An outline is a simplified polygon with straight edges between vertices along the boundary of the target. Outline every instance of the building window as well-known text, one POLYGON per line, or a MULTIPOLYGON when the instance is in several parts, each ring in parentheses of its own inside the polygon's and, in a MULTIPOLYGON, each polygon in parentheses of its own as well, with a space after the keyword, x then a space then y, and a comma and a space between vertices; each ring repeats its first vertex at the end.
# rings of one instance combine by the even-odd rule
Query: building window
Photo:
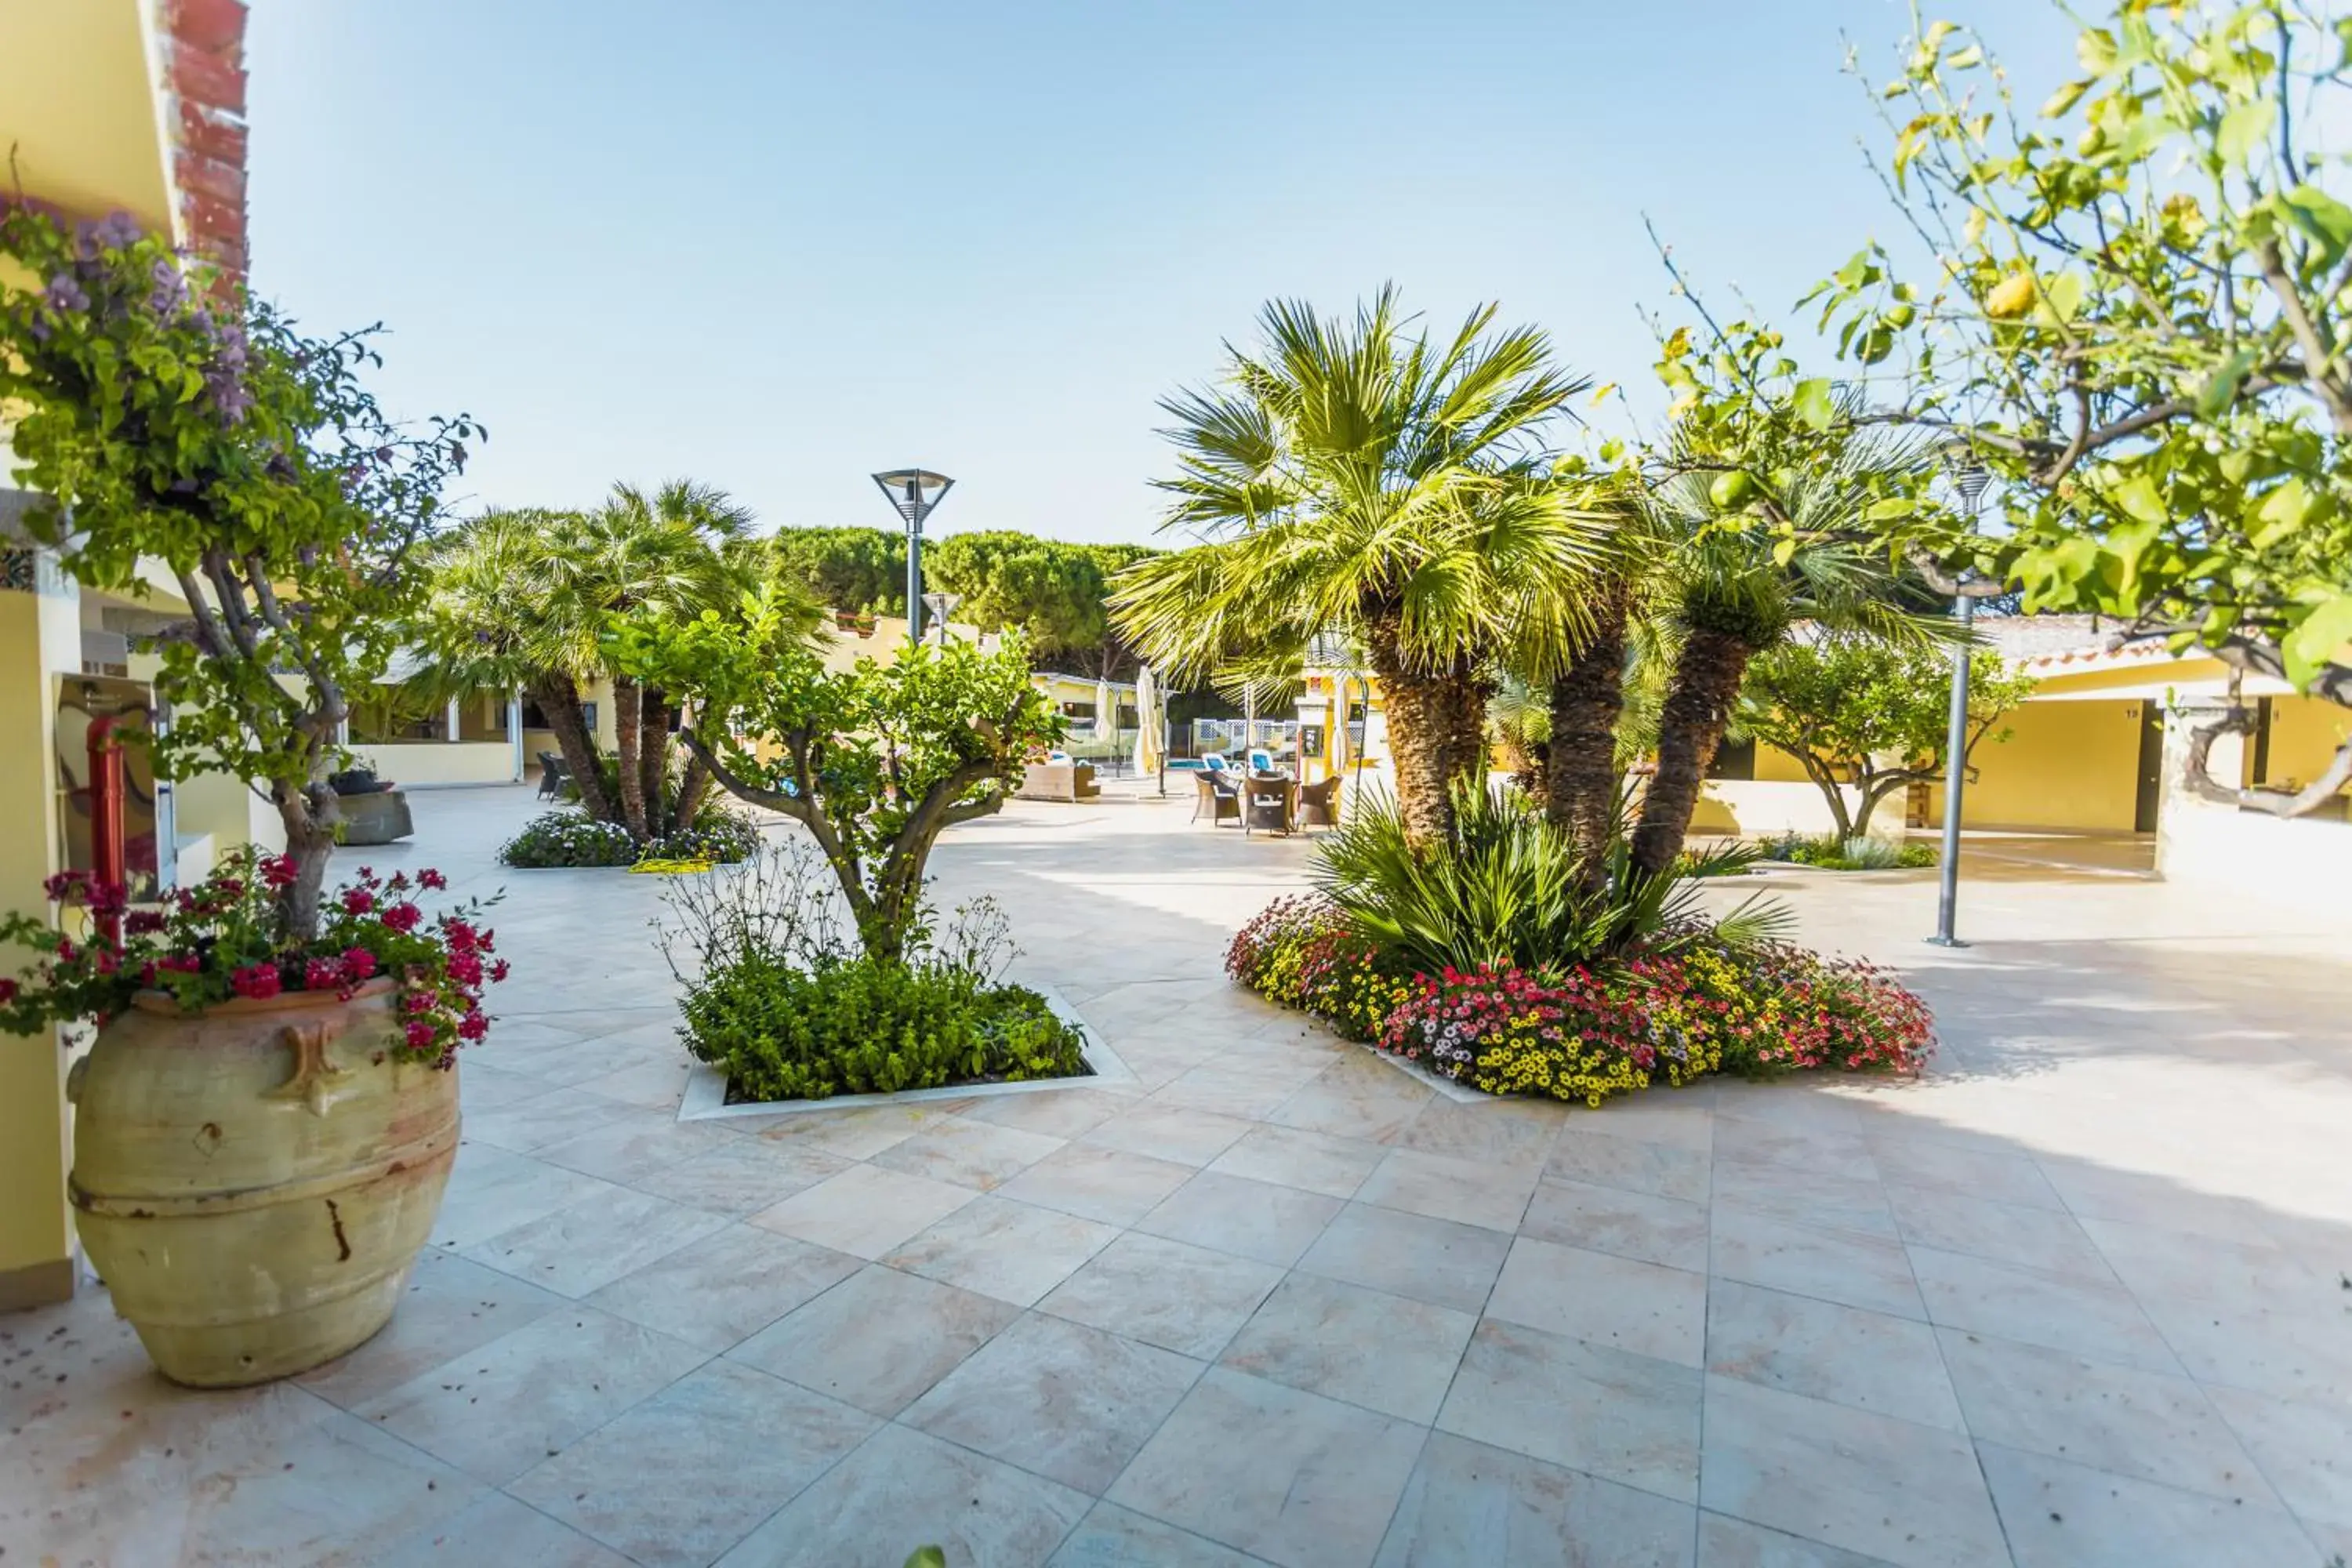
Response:
POLYGON ((1727 737, 1719 744, 1706 776, 1710 779, 1730 781, 1753 781, 1756 777, 1756 742, 1751 739, 1734 741, 1727 737))

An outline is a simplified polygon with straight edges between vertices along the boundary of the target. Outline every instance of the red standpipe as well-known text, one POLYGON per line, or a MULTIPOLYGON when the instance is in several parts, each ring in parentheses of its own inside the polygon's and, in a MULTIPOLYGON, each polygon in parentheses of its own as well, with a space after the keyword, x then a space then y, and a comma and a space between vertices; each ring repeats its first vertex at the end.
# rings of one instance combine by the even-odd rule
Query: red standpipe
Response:
MULTIPOLYGON (((107 715, 91 719, 86 735, 90 780, 93 881, 127 890, 126 815, 126 774, 122 742, 115 731, 121 715, 107 715)), ((119 950, 121 940, 121 919, 119 902, 109 911, 96 916, 98 930, 119 950)))

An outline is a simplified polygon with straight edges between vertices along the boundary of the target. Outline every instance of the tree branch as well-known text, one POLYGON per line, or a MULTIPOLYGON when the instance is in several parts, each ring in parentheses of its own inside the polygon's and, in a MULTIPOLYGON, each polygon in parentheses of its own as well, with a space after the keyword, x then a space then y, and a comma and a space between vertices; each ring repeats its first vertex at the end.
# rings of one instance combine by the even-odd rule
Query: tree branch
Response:
POLYGON ((2212 778, 2209 770, 2210 751, 2214 742, 2226 733, 2248 734, 2254 726, 2254 710, 2239 705, 2225 711, 2220 718, 2192 729, 2186 755, 2184 775, 2186 784, 2200 798, 2284 819, 2304 816, 2331 802, 2352 778, 2352 740, 2338 748, 2326 772, 2299 792, 2231 787, 2212 778))

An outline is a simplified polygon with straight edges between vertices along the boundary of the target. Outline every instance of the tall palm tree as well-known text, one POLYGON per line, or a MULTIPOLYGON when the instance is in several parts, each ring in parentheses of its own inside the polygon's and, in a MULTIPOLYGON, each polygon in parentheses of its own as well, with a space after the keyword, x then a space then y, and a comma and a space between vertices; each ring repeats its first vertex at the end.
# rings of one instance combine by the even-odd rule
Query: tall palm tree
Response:
POLYGON ((1737 705, 1747 666, 1757 654, 1781 642, 1801 621, 1871 636, 1902 646, 1923 646, 1949 638, 1950 622, 1920 612, 1907 584, 1878 555, 1855 543, 1861 513, 1886 479, 1915 470, 1924 459, 1915 443, 1865 430, 1843 439, 1824 462, 1809 469, 1785 469, 1770 507, 1790 525, 1781 535, 1722 503, 1721 463, 1705 465, 1687 450, 1672 453, 1668 475, 1650 491, 1651 528, 1674 547, 1662 557, 1653 592, 1678 645, 1658 718, 1656 764, 1632 838, 1632 860, 1642 871, 1663 873, 1679 857, 1709 766, 1737 705))
POLYGON ((1533 622, 1574 626, 1609 524, 1546 471, 1543 436, 1586 382, 1553 367, 1546 335, 1528 326, 1491 333, 1495 306, 1475 310, 1449 340, 1433 340, 1402 316, 1394 289, 1387 288, 1349 320, 1318 318, 1303 301, 1273 301, 1261 313, 1262 350, 1231 349, 1223 384, 1166 399, 1180 473, 1160 485, 1175 497, 1165 526, 1194 531, 1204 542, 1139 563, 1117 577, 1111 605, 1118 628, 1159 668, 1180 679, 1211 676, 1238 655, 1305 646, 1319 633, 1345 634, 1360 646, 1383 689, 1402 816, 1415 845, 1427 848, 1451 837, 1450 780, 1483 760, 1485 708, 1494 656, 1533 622))

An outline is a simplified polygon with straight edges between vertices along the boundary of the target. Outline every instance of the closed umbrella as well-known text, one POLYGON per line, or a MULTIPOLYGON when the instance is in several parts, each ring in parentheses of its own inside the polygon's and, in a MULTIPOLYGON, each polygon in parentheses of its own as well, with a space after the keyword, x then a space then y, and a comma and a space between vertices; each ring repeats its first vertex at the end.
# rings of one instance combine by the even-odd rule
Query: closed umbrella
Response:
POLYGON ((1147 664, 1139 672, 1136 689, 1139 729, 1134 753, 1135 764, 1139 775, 1157 775, 1164 764, 1163 722, 1160 710, 1160 696, 1155 679, 1147 664))
POLYGON ((1096 705, 1095 735, 1097 742, 1116 742, 1117 712, 1111 690, 1107 679, 1098 679, 1096 689, 1096 705))

